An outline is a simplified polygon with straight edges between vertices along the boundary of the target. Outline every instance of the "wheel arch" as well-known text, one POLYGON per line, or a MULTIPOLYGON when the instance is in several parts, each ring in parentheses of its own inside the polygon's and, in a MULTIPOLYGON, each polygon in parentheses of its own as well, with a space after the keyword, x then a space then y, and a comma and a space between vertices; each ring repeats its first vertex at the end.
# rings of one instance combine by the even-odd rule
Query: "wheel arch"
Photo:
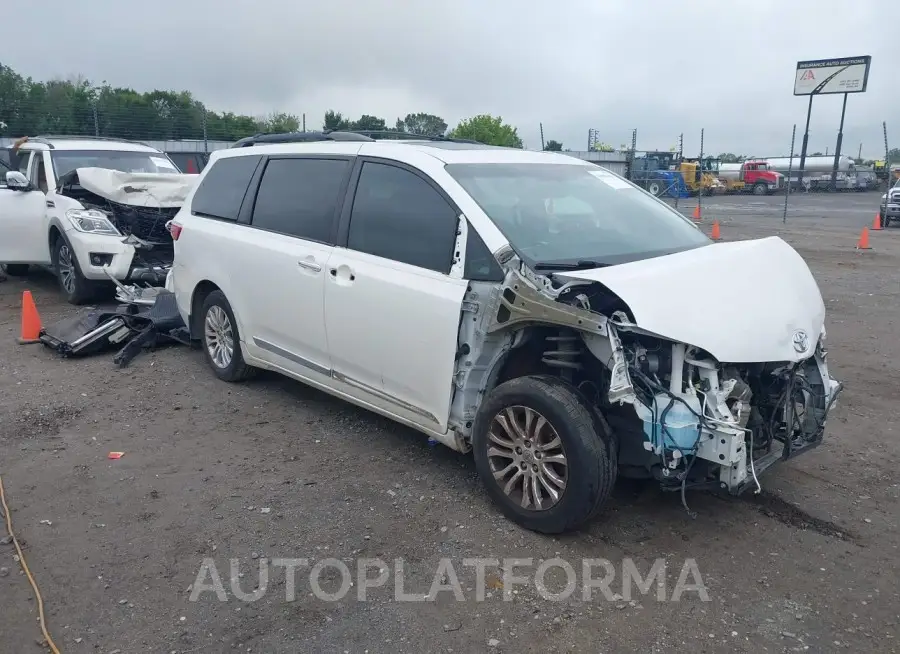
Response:
POLYGON ((219 285, 207 279, 203 279, 195 286, 191 296, 189 320, 189 330, 191 339, 199 339, 200 314, 203 303, 211 292, 218 290, 224 292, 219 285))

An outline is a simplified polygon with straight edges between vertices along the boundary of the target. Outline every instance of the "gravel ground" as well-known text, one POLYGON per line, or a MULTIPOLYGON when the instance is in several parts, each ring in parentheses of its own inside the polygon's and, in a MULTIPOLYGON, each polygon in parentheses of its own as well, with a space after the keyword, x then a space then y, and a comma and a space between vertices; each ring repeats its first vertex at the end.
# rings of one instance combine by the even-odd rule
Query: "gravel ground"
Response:
MULTIPOLYGON (((524 531, 501 519, 482 493, 470 458, 430 445, 418 434, 281 377, 267 375, 241 386, 217 382, 197 351, 176 346, 147 353, 119 371, 107 356, 63 361, 41 346, 16 345, 21 292, 30 287, 46 324, 71 314, 46 275, 0 283, 0 470, 18 537, 44 597, 51 635, 63 652, 555 652, 694 651, 763 652, 900 651, 900 589, 897 582, 900 447, 896 391, 900 386, 900 346, 895 338, 900 297, 900 228, 871 233, 873 251, 854 250, 861 227, 871 224, 878 195, 793 196, 786 226, 781 221, 783 198, 704 198, 704 229, 717 218, 725 240, 778 234, 799 250, 813 268, 827 302, 831 372, 846 385, 823 446, 762 476, 765 493, 736 500, 689 492, 690 517, 677 498, 644 484, 620 484, 604 516, 582 532, 553 539, 524 531), (539 589, 532 574, 542 560, 562 558, 574 567, 576 591, 558 602, 546 596, 565 587, 565 575, 553 568, 539 589), (490 564, 482 581, 464 558, 532 559, 516 571, 531 581, 517 585, 490 564), (629 560, 644 579, 657 559, 666 561, 663 598, 624 582, 629 560), (599 587, 585 598, 584 559, 606 559, 613 575, 607 597, 599 587), (387 580, 381 587, 363 589, 355 576, 360 559, 382 559, 387 580), (194 585, 204 563, 221 578, 225 602, 194 585), (284 568, 271 564, 276 559, 308 559, 308 568, 298 564, 292 602, 284 568), (341 594, 342 575, 327 559, 344 560, 354 580, 342 598, 328 602, 322 592, 341 594), (709 596, 677 584, 692 559, 709 596), (459 599, 448 589, 423 602, 435 579, 463 589, 459 599), (258 585, 265 589, 255 601, 247 595, 258 585), (120 460, 108 460, 109 451, 126 452, 120 460)), ((36 603, 11 545, 0 539, 0 652, 41 652, 36 603)), ((696 200, 680 200, 679 208, 690 216, 696 200)), ((593 580, 606 573, 595 565, 593 580)))

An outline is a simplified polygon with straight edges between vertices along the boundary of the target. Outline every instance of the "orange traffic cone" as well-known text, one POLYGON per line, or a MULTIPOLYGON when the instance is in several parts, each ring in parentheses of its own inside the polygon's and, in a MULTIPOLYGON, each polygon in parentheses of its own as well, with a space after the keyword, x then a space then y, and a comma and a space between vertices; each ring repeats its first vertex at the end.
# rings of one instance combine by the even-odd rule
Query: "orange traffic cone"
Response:
POLYGON ((23 291, 22 305, 21 334, 17 341, 21 344, 29 344, 39 342, 39 337, 42 327, 41 321, 30 290, 23 291))
POLYGON ((718 221, 714 221, 712 226, 712 230, 711 235, 712 240, 721 240, 720 227, 718 221))
POLYGON ((692 216, 694 221, 698 222, 702 220, 701 217, 701 211, 699 203, 695 208, 692 216))
POLYGON ((871 229, 874 231, 879 231, 883 229, 882 221, 880 212, 877 212, 874 217, 873 224, 871 229))
POLYGON ((869 244, 869 228, 865 226, 862 230, 860 237, 856 246, 856 249, 861 250, 867 250, 872 249, 869 244))

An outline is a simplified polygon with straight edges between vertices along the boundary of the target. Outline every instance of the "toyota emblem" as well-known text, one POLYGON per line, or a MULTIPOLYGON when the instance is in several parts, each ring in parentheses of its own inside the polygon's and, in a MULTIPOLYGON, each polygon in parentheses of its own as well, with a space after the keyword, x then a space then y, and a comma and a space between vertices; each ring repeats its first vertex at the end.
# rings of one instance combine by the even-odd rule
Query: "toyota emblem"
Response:
POLYGON ((801 354, 807 351, 809 346, 809 338, 806 332, 802 330, 795 331, 792 339, 795 350, 801 354))

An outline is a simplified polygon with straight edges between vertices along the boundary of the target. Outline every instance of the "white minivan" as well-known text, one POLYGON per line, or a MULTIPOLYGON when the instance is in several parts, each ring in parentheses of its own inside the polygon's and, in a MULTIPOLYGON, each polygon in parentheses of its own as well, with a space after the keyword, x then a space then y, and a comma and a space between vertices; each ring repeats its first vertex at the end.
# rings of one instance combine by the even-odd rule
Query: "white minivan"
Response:
POLYGON ((826 418, 842 386, 829 376, 825 343, 825 308, 817 284, 802 258, 779 237, 715 244, 688 219, 615 173, 564 154, 495 147, 443 138, 374 139, 360 134, 332 132, 254 137, 213 155, 170 227, 175 243, 173 281, 179 309, 219 379, 241 381, 258 369, 271 369, 405 424, 458 451, 472 452, 488 493, 508 517, 527 528, 553 534, 578 527, 601 510, 618 475, 654 478, 667 490, 714 488, 736 493, 759 487, 758 474, 775 463, 821 444, 826 418))

